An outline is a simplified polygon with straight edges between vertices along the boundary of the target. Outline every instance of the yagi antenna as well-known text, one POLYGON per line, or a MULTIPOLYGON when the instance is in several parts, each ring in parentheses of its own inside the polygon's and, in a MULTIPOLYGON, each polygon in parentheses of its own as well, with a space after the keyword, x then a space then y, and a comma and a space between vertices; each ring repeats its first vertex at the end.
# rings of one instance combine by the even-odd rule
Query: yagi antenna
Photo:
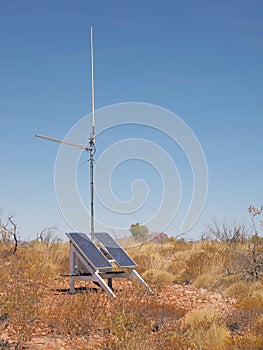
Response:
POLYGON ((87 151, 91 150, 90 149, 90 147, 88 146, 77 144, 66 141, 59 139, 46 136, 39 134, 34 135, 39 138, 45 139, 51 141, 63 144, 78 148, 85 149, 87 151))
POLYGON ((94 91, 94 73, 93 50, 93 29, 91 26, 90 31, 90 41, 91 63, 91 98, 92 120, 91 131, 89 141, 89 146, 77 144, 59 139, 37 134, 36 137, 63 144, 74 147, 82 149, 89 151, 90 175, 90 209, 91 215, 90 230, 91 239, 95 241, 94 230, 94 173, 93 168, 95 144, 95 114, 94 91))

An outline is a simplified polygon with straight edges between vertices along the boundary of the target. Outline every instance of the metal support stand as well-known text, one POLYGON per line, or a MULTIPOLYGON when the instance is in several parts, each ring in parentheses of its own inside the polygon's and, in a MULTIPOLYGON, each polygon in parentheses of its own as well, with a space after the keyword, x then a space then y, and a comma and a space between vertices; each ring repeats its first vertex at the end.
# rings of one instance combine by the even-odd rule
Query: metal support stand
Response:
POLYGON ((102 289, 111 297, 114 298, 116 297, 111 288, 104 280, 103 277, 105 278, 105 271, 104 273, 94 269, 81 254, 75 247, 71 241, 70 244, 70 273, 69 278, 70 276, 70 293, 75 293, 74 281, 78 280, 82 280, 87 281, 97 282, 102 289))
POLYGON ((127 268, 124 270, 119 270, 115 271, 111 269, 106 270, 104 269, 101 270, 95 269, 89 261, 89 256, 83 256, 82 252, 78 248, 71 240, 70 242, 70 274, 68 275, 70 278, 70 293, 75 293, 75 289, 74 282, 77 280, 92 282, 99 286, 107 293, 110 298, 117 298, 112 289, 113 285, 113 278, 117 278, 136 279, 147 291, 150 295, 154 295, 153 291, 141 277, 134 268, 127 268))
POLYGON ((112 278, 108 278, 108 284, 109 288, 111 288, 112 291, 113 289, 113 283, 112 278))
POLYGON ((130 274, 130 278, 134 278, 135 279, 147 290, 150 295, 154 295, 154 292, 152 290, 142 278, 138 273, 135 269, 131 270, 130 274))

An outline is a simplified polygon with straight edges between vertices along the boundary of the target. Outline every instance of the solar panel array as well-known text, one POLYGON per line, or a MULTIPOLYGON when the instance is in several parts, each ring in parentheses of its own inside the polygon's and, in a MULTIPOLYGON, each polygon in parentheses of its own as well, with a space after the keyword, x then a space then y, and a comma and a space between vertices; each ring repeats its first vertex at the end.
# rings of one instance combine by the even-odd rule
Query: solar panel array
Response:
POLYGON ((85 259, 96 269, 110 269, 114 267, 112 265, 108 260, 96 246, 85 234, 81 233, 67 233, 67 235, 72 242, 76 247, 84 256, 85 259))
POLYGON ((104 232, 96 233, 95 232, 96 244, 85 234, 81 233, 66 233, 71 242, 70 249, 70 293, 75 293, 74 281, 79 280, 92 281, 101 287, 110 297, 115 298, 116 296, 112 289, 112 281, 113 277, 118 278, 126 278, 130 279, 134 278, 153 296, 153 292, 135 270, 136 264, 129 256, 109 234, 104 232), (112 261, 116 263, 121 269, 114 269, 115 264, 111 264, 112 261), (108 278, 108 284, 103 280, 108 278))
POLYGON ((136 264, 129 256, 119 245, 108 233, 104 232, 94 233, 96 239, 97 239, 108 252, 110 255, 116 262, 119 267, 126 267, 133 268, 137 266, 136 264))

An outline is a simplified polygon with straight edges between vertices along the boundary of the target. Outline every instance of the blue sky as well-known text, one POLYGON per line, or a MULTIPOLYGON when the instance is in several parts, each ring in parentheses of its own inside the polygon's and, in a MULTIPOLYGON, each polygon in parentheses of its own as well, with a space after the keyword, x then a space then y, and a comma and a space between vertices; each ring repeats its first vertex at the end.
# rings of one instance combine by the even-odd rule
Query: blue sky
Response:
MULTIPOLYGON (((79 0, 75 2, 66 0, 48 1, 15 1, 10 2, 0 1, 0 53, 1 183, 0 207, 3 211, 2 219, 13 213, 18 224, 21 237, 32 238, 45 227, 58 225, 60 235, 69 230, 57 205, 53 181, 58 145, 36 139, 34 135, 38 132, 47 135, 63 138, 72 126, 91 111, 90 94, 89 27, 94 26, 95 83, 96 109, 122 102, 142 102, 154 104, 170 110, 180 116, 192 129, 202 146, 207 160, 209 175, 209 190, 204 210, 197 223, 189 233, 189 237, 198 237, 207 223, 214 217, 221 221, 249 222, 248 208, 251 203, 259 207, 262 202, 262 158, 261 151, 263 98, 263 23, 262 19, 263 5, 261 0, 183 1, 96 1, 79 0)), ((125 191, 118 189, 118 179, 124 179, 119 188, 126 188, 131 179, 133 165, 126 164, 117 177, 114 187, 120 197, 125 198, 125 191)), ((181 155, 174 148, 172 153, 182 172, 181 176, 187 185, 191 180, 181 155)), ((84 156, 80 168, 80 181, 88 169, 84 156)), ((102 135, 98 138, 98 156, 101 152, 99 144, 106 146, 108 141, 103 140, 102 135)), ((166 231, 170 234, 177 234, 176 223, 166 231)), ((182 192, 182 199, 189 200, 189 194, 186 190, 182 192)), ((83 187, 83 197, 88 199, 89 192, 83 187)), ((149 203, 149 208, 160 195, 157 190, 155 199, 149 203)), ((146 179, 154 179, 156 174, 149 176, 146 170, 146 179)), ((137 128, 135 137, 143 131, 137 128)), ((114 141, 119 134, 115 130, 114 141)), ((171 146, 167 140, 166 150, 171 146)))

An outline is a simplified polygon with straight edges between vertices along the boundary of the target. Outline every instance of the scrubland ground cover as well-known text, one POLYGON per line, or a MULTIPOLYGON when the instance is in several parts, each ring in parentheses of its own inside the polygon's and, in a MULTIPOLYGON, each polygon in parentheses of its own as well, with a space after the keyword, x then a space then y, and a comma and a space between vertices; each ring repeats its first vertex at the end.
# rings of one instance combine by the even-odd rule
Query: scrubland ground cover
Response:
POLYGON ((69 245, 60 241, 32 242, 27 246, 20 246, 13 255, 13 247, 0 241, 0 349, 103 349, 108 350, 127 349, 164 350, 175 349, 241 349, 258 350, 263 348, 263 239, 257 235, 247 237, 244 232, 236 230, 229 240, 210 237, 194 242, 171 239, 163 243, 146 243, 129 248, 128 252, 138 264, 138 271, 149 284, 155 292, 155 296, 150 296, 134 281, 113 281, 117 300, 110 299, 92 283, 78 282, 76 293, 72 295, 68 293, 69 281, 60 274, 68 273, 69 245))

